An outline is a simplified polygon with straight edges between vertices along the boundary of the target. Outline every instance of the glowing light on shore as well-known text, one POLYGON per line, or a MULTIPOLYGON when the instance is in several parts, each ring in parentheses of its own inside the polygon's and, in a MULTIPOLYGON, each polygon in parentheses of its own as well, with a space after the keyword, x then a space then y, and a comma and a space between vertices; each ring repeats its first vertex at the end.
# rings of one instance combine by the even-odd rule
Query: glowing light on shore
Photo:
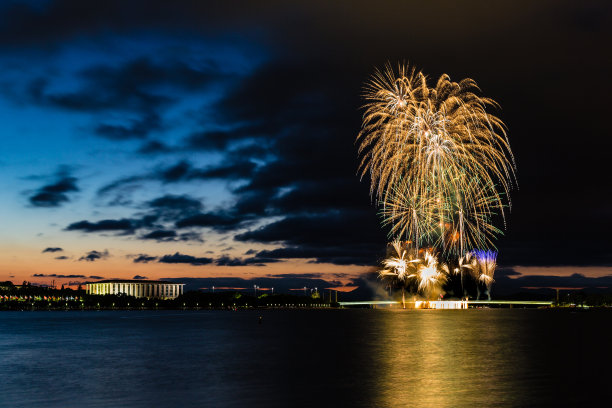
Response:
POLYGON ((412 308, 411 306, 413 305, 415 309, 468 309, 468 302, 464 300, 460 301, 446 301, 440 300, 438 301, 417 301, 408 303, 408 308, 412 308))

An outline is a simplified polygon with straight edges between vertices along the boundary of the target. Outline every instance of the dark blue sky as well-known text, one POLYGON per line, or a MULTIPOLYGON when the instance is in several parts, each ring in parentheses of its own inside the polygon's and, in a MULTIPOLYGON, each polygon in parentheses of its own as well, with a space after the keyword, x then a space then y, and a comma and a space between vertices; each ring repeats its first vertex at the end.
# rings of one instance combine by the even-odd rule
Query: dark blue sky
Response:
POLYGON ((204 2, 110 1, 98 2, 66 1, 6 1, 0 7, 0 44, 1 194, 0 279, 22 280, 35 274, 118 277, 252 277, 292 273, 311 274, 346 283, 375 266, 384 251, 386 238, 368 194, 368 180, 358 181, 355 139, 361 123, 361 88, 373 70, 388 61, 408 61, 434 78, 446 71, 455 81, 470 76, 478 82, 484 95, 498 100, 517 162, 519 189, 515 190, 505 237, 499 240, 499 263, 523 274, 568 275, 577 271, 593 277, 611 274, 609 138, 611 7, 606 1, 461 2, 430 2, 204 2))

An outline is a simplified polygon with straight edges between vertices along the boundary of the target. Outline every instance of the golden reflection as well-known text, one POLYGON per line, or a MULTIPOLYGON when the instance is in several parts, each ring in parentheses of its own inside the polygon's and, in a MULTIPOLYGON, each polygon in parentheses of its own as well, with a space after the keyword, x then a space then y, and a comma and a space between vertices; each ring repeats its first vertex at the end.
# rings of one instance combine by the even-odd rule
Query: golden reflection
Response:
POLYGON ((459 311, 422 309, 384 309, 376 312, 381 314, 376 334, 382 341, 378 356, 380 379, 371 407, 453 407, 525 406, 525 402, 533 399, 538 395, 524 391, 530 389, 526 375, 533 372, 532 364, 522 348, 520 331, 524 321, 515 314, 508 314, 509 310, 480 310, 472 309, 459 311), (524 393, 515 393, 520 388, 524 393))
POLYGON ((394 318, 386 319, 381 337, 387 339, 384 356, 381 360, 384 365, 381 391, 377 396, 375 407, 396 407, 400 406, 413 407, 453 407, 453 392, 448 392, 461 386, 457 381, 461 374, 457 375, 456 369, 450 370, 451 363, 448 359, 452 354, 447 345, 448 333, 444 326, 444 319, 432 315, 440 311, 387 311, 395 314, 394 318))

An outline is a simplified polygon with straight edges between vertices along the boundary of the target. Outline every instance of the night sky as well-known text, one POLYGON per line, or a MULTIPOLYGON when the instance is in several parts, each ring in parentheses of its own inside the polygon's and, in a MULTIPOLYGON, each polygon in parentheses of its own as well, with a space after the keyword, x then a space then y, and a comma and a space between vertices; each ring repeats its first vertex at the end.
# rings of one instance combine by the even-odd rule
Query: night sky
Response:
POLYGON ((363 285, 362 274, 374 270, 384 254, 387 238, 369 194, 369 180, 358 180, 355 138, 360 128, 363 84, 378 66, 407 61, 434 79, 446 72, 456 81, 469 76, 478 82, 483 95, 495 99, 502 107, 494 113, 506 123, 517 166, 518 189, 512 190, 512 206, 504 236, 498 242, 500 269, 495 279, 515 286, 612 286, 610 155, 612 4, 608 1, 395 2, 231 1, 31 1, 3 1, 0 6, 0 183, 0 280, 73 283, 102 278, 183 279, 193 288, 222 283, 232 286, 326 287, 363 285))

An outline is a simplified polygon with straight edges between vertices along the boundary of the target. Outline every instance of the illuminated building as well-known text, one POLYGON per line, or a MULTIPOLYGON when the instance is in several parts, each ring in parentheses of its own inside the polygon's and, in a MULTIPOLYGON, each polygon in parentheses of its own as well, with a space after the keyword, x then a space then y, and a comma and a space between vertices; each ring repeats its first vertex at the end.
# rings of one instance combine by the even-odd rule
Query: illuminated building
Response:
POLYGON ((148 298, 173 299, 183 294, 183 290, 184 284, 162 281, 130 280, 105 280, 93 283, 87 283, 87 294, 102 295, 117 295, 122 294, 139 298, 148 298))

